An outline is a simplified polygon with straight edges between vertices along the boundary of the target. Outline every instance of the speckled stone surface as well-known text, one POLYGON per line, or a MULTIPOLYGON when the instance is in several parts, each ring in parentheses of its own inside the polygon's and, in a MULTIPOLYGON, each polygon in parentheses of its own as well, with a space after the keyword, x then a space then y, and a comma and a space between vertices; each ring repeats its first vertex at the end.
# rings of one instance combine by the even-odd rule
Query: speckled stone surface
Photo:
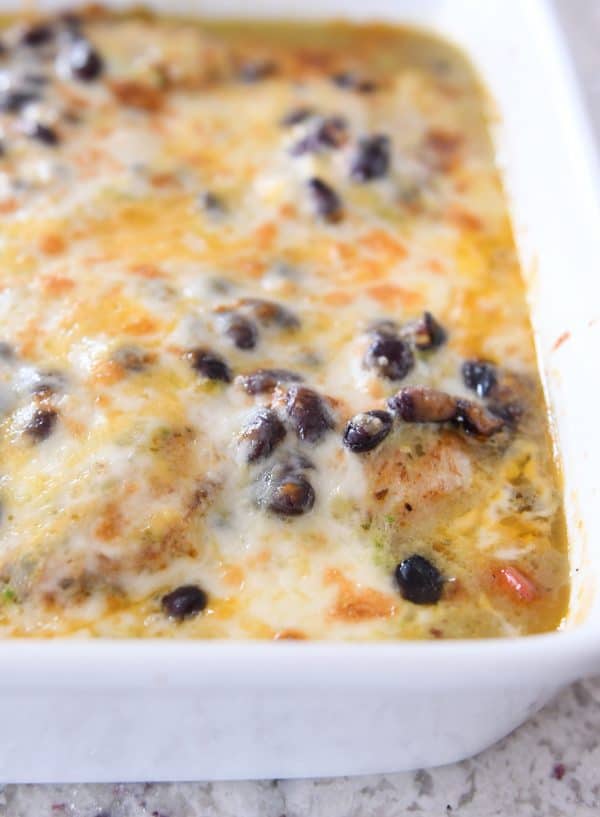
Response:
MULTIPOLYGON (((267 781, 263 782, 63 786, 0 786, 0 817, 408 817, 413 814, 429 817, 600 817, 600 678, 577 683, 562 693, 538 715, 503 741, 472 760, 434 770, 381 776, 311 781, 267 781)), ((554 0, 571 46, 598 135, 600 131, 600 0, 554 0)))

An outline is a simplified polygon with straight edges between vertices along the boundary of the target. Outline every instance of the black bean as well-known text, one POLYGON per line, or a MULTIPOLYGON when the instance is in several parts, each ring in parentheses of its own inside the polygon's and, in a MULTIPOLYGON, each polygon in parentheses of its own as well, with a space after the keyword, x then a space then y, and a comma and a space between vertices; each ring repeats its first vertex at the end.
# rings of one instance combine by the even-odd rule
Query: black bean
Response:
POLYGON ((28 27, 23 33, 21 37, 21 44, 31 47, 38 47, 46 44, 53 40, 54 36, 54 32, 51 26, 43 23, 39 23, 28 27))
POLYGON ((503 420, 506 425, 513 428, 517 426, 524 412, 522 404, 517 401, 500 402, 494 401, 487 404, 488 410, 495 416, 503 420))
POLYGON ((308 181, 308 186, 312 199, 315 212, 320 216, 329 221, 335 221, 341 216, 342 208, 342 203, 340 198, 336 191, 320 178, 314 177, 308 181))
POLYGON ((285 280, 294 281, 298 280, 300 276, 298 268, 285 261, 281 260, 273 263, 266 275, 285 280))
POLYGON ((347 90, 352 90, 357 91, 360 93, 370 93, 376 90, 377 86, 375 82, 371 80, 359 77, 353 73, 349 72, 344 72, 333 75, 331 78, 332 82, 338 87, 347 90))
POLYGON ((313 109, 306 107, 298 107, 287 113, 280 121, 280 125, 283 127, 290 127, 305 121, 313 115, 313 109))
POLYGON ((363 139, 359 142, 358 149, 351 166, 351 177, 360 182, 365 182, 384 177, 388 172, 390 164, 390 141, 387 136, 378 134, 368 138, 363 139))
POLYGON ((337 86, 341 88, 348 89, 353 89, 355 84, 355 75, 350 72, 342 72, 332 76, 331 81, 337 86))
POLYGON ((112 356, 114 361, 128 371, 133 372, 139 372, 145 369, 147 365, 151 360, 152 356, 144 350, 131 346, 125 346, 116 350, 112 356))
POLYGON ((48 146, 56 146, 59 142, 59 137, 54 129, 41 123, 37 122, 26 125, 25 132, 28 137, 36 140, 48 146))
POLYGON ((225 207, 222 198, 218 196, 212 191, 206 191, 201 193, 198 200, 201 208, 206 211, 212 214, 221 214, 225 212, 225 207))
POLYGON ((395 572, 395 578, 403 598, 415 604, 434 604, 438 602, 442 595, 444 581, 440 572, 431 562, 421 555, 413 554, 397 565, 395 572))
POLYGON ((322 145, 330 147, 338 147, 345 142, 347 137, 348 123, 346 119, 342 116, 337 115, 328 117, 322 120, 316 132, 319 141, 322 145))
POLYGON ((265 59, 246 63, 240 68, 239 77, 243 82, 250 83, 254 83, 272 76, 276 72, 277 66, 273 61, 265 59))
POLYGON ((278 515, 289 516, 297 516, 307 513, 313 508, 315 500, 315 493, 311 484, 303 473, 291 471, 286 467, 276 466, 263 475, 263 485, 258 499, 259 505, 278 515))
POLYGON ((447 341, 447 333, 430 312, 426 311, 420 321, 416 324, 414 333, 415 345, 418 349, 424 351, 440 347, 447 341))
POLYGON ((409 386, 402 389, 388 401, 389 408, 405 422, 424 423, 440 423, 455 420, 457 409, 457 399, 444 392, 424 386, 409 386))
POLYGON ((389 408, 405 422, 424 423, 437 423, 452 422, 468 433, 488 437, 500 431, 504 425, 503 420, 493 415, 484 407, 471 401, 455 397, 441 391, 424 386, 410 386, 402 389, 388 401, 389 408))
POLYGON ((44 372, 39 372, 32 387, 32 392, 40 396, 45 396, 51 394, 59 393, 64 391, 67 385, 67 378, 61 371, 46 371, 44 372))
POLYGON ((71 110, 64 110, 62 117, 63 121, 70 125, 79 125, 82 121, 82 117, 78 112, 71 110))
POLYGON ((485 437, 489 437, 497 433, 502 430, 504 426, 504 422, 501 418, 490 413, 486 408, 468 400, 458 399, 454 421, 467 433, 485 437))
POLYGON ((268 509, 280 515, 291 516, 302 515, 311 510, 314 505, 315 499, 314 489, 304 475, 293 474, 285 478, 280 482, 273 486, 268 504, 268 509))
POLYGON ((204 348, 198 348, 188 351, 185 355, 193 369, 208 379, 230 383, 232 378, 231 371, 225 360, 215 353, 208 349, 204 348))
POLYGON ((161 604, 162 608, 166 615, 179 621, 194 617, 206 608, 208 602, 208 598, 206 592, 196 585, 182 585, 162 597, 161 604))
POLYGON ((365 365, 387 379, 394 381, 404 379, 414 366, 414 356, 409 343, 401 338, 387 334, 377 333, 370 346, 365 357, 365 365))
POLYGON ((346 141, 347 135, 347 122, 341 117, 331 117, 321 121, 316 128, 293 146, 291 150, 292 155, 297 156, 313 152, 318 152, 324 149, 334 148, 338 148, 346 141))
POLYGON ((15 359, 16 355, 13 347, 9 343, 4 341, 0 341, 0 360, 11 361, 15 359))
POLYGON ((246 458, 248 462, 252 462, 269 457, 274 450, 284 438, 286 434, 285 427, 275 412, 270 409, 263 408, 256 412, 243 429, 240 435, 241 441, 245 444, 246 458))
POLYGON ((37 91, 29 90, 8 90, 0 94, 0 110, 9 113, 19 113, 24 107, 32 102, 39 100, 40 96, 37 91))
POLYGON ((51 409, 37 409, 33 414, 25 429, 26 433, 33 438, 36 442, 40 442, 49 437, 55 427, 58 415, 56 411, 51 409))
POLYGON ((371 93, 377 90, 377 84, 373 80, 365 79, 361 79, 356 85, 356 90, 360 93, 371 93))
POLYGON ((311 133, 301 139, 291 147, 290 151, 291 155, 295 157, 303 155, 307 153, 316 153, 324 146, 319 142, 318 135, 311 133))
POLYGON ((245 316, 238 313, 226 313, 221 319, 224 333, 234 344, 238 348, 244 350, 249 350, 255 348, 258 340, 258 330, 256 324, 252 320, 245 316))
POLYGON ((104 64, 102 57, 94 47, 87 40, 81 39, 76 39, 71 46, 68 58, 69 68, 71 75, 77 79, 86 82, 92 81, 98 78, 103 72, 104 64))
POLYGON ((239 301, 240 306, 250 312, 257 321, 262 325, 267 327, 273 325, 287 329, 297 329, 300 325, 300 321, 294 312, 281 304, 271 301, 255 298, 244 298, 239 301))
POLYGON ((393 422, 392 415, 387 411, 371 410, 354 416, 347 425, 343 439, 344 445, 356 454, 370 451, 377 447, 390 433, 393 422))
POLYGON ((65 27, 69 31, 73 34, 77 34, 81 28, 83 21, 81 16, 71 11, 70 11, 60 13, 59 18, 60 21, 65 27))
POLYGON ((325 433, 334 427, 332 416, 323 398, 316 392, 304 386, 291 386, 287 392, 286 401, 286 412, 300 440, 316 443, 323 437, 325 433))
POLYGON ((11 186, 12 190, 18 193, 31 190, 33 189, 33 183, 29 182, 22 178, 15 176, 10 181, 11 186))
POLYGON ((229 280, 225 278, 216 277, 208 279, 207 283, 209 286, 211 291, 218 294, 228 294, 235 288, 235 284, 229 280))
POLYGON ((36 74, 28 73, 23 78, 24 83, 35 86, 40 87, 47 85, 51 79, 47 75, 41 74, 36 74))
POLYGON ((492 364, 486 361, 480 360, 466 360, 462 366, 462 375, 465 385, 470 389, 476 392, 477 395, 482 398, 488 395, 497 382, 496 367, 492 364))
POLYGON ((273 390, 279 383, 286 382, 300 382, 304 379, 297 373, 284 369, 259 369, 246 375, 243 375, 238 378, 239 382, 248 394, 261 394, 273 390))

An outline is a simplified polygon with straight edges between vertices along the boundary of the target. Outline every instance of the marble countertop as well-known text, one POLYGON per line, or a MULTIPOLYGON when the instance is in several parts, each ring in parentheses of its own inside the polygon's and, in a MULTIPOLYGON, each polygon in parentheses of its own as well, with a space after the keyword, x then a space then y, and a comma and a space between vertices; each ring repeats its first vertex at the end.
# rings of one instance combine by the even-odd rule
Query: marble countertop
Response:
MULTIPOLYGON (((0 817, 398 817, 415 813, 430 817, 598 817, 600 813, 600 677, 572 685, 538 715, 506 739, 472 760, 428 771, 346 779, 220 783, 31 786, 11 785, 0 787, 0 817)), ((600 130, 600 0, 554 0, 573 52, 597 134, 600 130)))

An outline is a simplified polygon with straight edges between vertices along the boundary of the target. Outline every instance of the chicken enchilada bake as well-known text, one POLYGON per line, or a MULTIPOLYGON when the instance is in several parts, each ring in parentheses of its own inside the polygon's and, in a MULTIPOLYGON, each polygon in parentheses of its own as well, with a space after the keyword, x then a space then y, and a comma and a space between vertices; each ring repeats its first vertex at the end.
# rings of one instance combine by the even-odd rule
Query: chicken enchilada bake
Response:
POLYGON ((559 480, 523 286, 504 195, 487 129, 485 95, 466 59, 449 44, 416 30, 376 25, 189 22, 138 11, 122 14, 92 8, 41 19, 6 19, 0 38, 0 508, 0 633, 5 636, 101 636, 373 640, 517 635, 557 629, 566 612, 569 591, 567 546, 559 480))

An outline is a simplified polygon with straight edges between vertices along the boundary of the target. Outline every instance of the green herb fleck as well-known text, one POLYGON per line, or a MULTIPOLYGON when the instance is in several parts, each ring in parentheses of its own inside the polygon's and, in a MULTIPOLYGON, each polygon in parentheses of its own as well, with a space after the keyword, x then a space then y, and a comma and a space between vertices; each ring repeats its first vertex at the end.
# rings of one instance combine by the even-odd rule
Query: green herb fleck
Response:
POLYGON ((381 567, 385 566, 387 559, 387 549, 385 540, 381 538, 377 538, 373 540, 373 561, 375 565, 381 567))
POLYGON ((8 584, 0 591, 0 599, 5 603, 15 603, 17 600, 17 595, 15 591, 8 584))

